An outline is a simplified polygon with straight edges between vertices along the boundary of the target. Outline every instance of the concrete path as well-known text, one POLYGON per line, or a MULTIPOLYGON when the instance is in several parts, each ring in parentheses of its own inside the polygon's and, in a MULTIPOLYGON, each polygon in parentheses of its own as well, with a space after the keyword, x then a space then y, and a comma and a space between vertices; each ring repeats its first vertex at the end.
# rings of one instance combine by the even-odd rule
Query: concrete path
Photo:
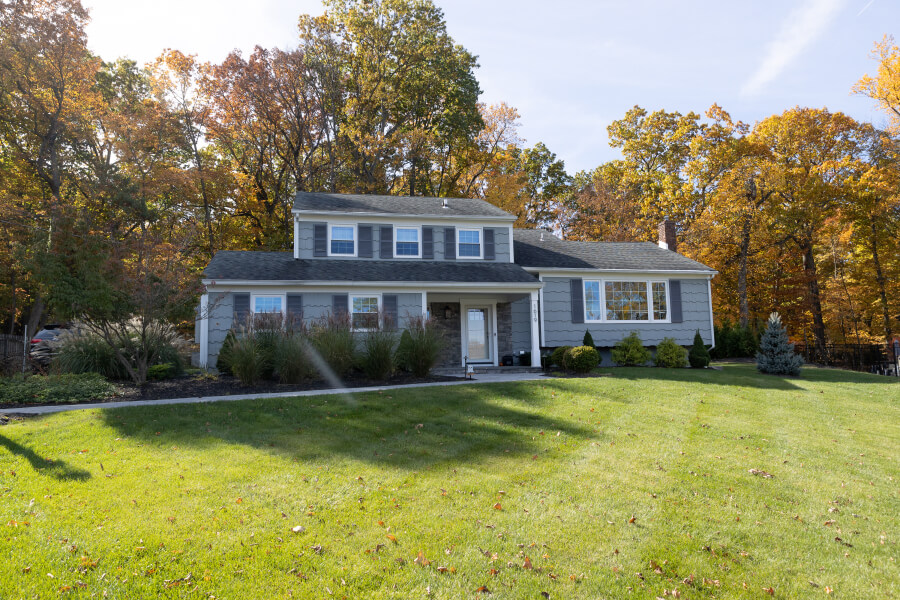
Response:
POLYGON ((200 397, 153 400, 110 402, 101 403, 23 407, 0 409, 0 414, 15 415, 39 415, 76 410, 95 409, 108 409, 124 407, 201 403, 213 402, 328 395, 338 395, 379 391, 396 389, 509 382, 529 381, 543 378, 542 373, 523 373, 495 374, 477 374, 473 380, 466 380, 400 385, 373 386, 369 387, 313 390, 286 392, 200 397))

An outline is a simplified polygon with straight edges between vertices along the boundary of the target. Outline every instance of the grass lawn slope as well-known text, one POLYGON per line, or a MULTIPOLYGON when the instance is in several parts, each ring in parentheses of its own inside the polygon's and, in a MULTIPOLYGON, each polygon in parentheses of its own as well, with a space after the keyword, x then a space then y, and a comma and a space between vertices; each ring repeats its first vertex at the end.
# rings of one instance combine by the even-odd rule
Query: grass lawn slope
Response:
POLYGON ((354 395, 71 412, 0 426, 0 597, 5 598, 485 598, 900 598, 900 385, 888 378, 806 367, 800 379, 761 376, 749 365, 731 365, 720 371, 615 368, 611 377, 420 389, 354 395))

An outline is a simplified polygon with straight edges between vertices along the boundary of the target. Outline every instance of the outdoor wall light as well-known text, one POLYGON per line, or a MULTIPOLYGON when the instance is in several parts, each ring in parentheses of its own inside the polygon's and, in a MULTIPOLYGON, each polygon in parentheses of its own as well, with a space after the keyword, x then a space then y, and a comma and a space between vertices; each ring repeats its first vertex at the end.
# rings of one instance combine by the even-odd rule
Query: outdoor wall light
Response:
POLYGON ((445 320, 450 320, 452 317, 452 310, 450 306, 446 305, 444 310, 444 314, 445 320))

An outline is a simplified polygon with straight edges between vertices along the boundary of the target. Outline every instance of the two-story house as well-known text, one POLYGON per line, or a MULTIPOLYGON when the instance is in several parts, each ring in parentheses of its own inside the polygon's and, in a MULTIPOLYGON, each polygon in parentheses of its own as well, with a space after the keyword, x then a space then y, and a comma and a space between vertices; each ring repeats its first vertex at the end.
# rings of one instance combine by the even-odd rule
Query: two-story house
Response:
POLYGON ((202 296, 197 327, 200 366, 213 366, 227 331, 252 313, 279 312, 301 315, 308 323, 329 313, 347 312, 356 328, 371 326, 373 314, 387 316, 401 328, 410 316, 430 316, 446 334, 441 366, 461 366, 467 363, 498 365, 503 358, 525 351, 537 358, 542 348, 580 344, 587 328, 597 346, 610 347, 634 329, 650 347, 668 336, 687 346, 698 329, 706 343, 714 344, 710 282, 716 271, 677 253, 673 224, 660 225, 660 243, 564 242, 547 231, 513 229, 516 217, 482 200, 468 199, 310 193, 298 193, 294 206, 294 252, 218 251, 203 273, 207 293, 202 296))

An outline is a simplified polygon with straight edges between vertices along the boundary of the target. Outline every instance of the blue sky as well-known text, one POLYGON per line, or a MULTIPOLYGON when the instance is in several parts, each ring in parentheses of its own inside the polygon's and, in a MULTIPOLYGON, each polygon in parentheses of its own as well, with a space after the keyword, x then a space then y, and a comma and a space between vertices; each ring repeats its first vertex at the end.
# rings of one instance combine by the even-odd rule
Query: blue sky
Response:
MULTIPOLYGON (((850 95, 851 84, 877 65, 870 57, 872 46, 900 22, 900 5, 894 0, 758 0, 754 2, 621 0, 615 1, 435 0, 444 11, 450 35, 479 58, 478 76, 486 103, 505 101, 522 113, 520 133, 529 146, 541 141, 565 161, 569 173, 592 168, 619 155, 608 144, 606 126, 636 104, 646 108, 702 112, 715 101, 737 118, 750 123, 798 105, 824 107, 882 126, 887 122, 867 98, 850 95)), ((319 0, 82 0, 94 19, 88 30, 90 47, 107 60, 123 55, 146 63, 167 46, 198 55, 201 60, 220 61, 233 47, 248 51, 255 45, 287 47, 295 42, 297 17, 301 13, 322 14, 319 0)))

